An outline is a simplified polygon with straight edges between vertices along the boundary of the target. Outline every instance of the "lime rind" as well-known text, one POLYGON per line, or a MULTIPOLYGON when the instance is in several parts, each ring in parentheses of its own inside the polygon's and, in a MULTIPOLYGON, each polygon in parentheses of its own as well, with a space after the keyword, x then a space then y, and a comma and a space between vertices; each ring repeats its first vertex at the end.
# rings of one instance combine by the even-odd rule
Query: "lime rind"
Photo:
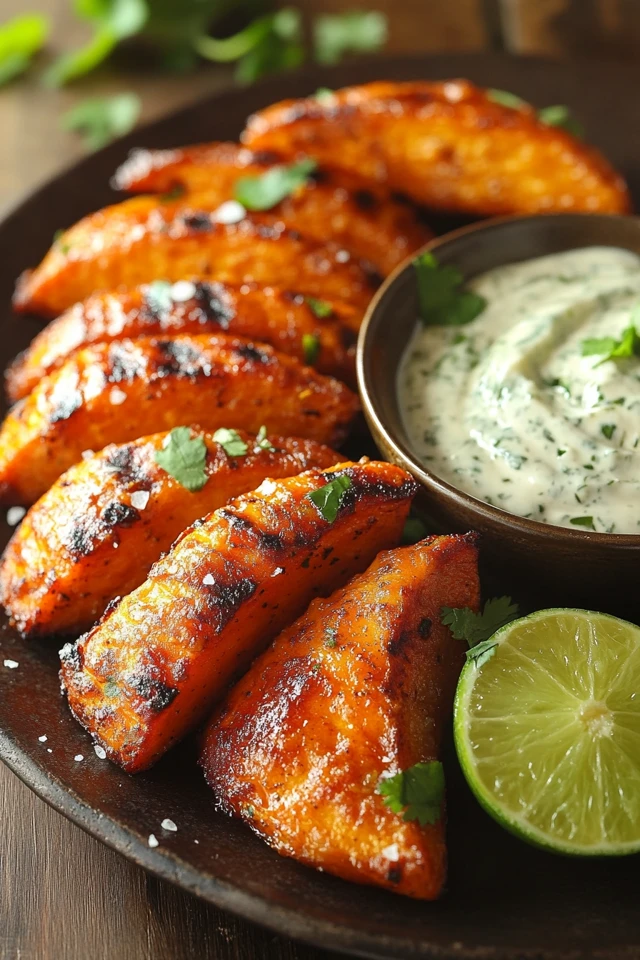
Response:
POLYGON ((588 611, 557 608, 538 612, 505 625, 494 635, 492 655, 466 664, 459 680, 454 709, 454 735, 459 761, 472 792, 488 814, 509 831, 532 845, 560 854, 585 857, 622 856, 640 852, 640 683, 634 681, 640 677, 640 627, 609 615, 588 611), (530 631, 555 633, 558 642, 538 650, 545 655, 537 661, 509 641, 530 631), (490 769, 518 770, 518 789, 497 797, 497 775, 492 785, 482 773, 483 763, 490 769), (581 705, 588 699, 595 725, 610 723, 608 706, 598 710, 604 693, 614 718, 615 736, 585 736, 585 725, 593 722, 581 705), (499 709, 495 716, 485 711, 492 698, 500 709, 501 692, 501 663, 508 655, 511 678, 506 682, 512 710, 499 709), (469 734, 480 725, 488 743, 501 743, 502 751, 483 758, 469 734), (532 796, 536 771, 522 762, 527 750, 544 754, 541 768, 548 779, 536 784, 537 796, 532 796), (485 670, 493 672, 482 699, 474 701, 477 681, 485 670), (598 827, 610 836, 592 840, 598 827), (547 823, 544 830, 535 822, 536 815, 547 823), (520 790, 520 809, 513 800, 520 790), (580 812, 582 793, 586 799, 580 812), (590 789, 584 788, 591 776, 590 789))

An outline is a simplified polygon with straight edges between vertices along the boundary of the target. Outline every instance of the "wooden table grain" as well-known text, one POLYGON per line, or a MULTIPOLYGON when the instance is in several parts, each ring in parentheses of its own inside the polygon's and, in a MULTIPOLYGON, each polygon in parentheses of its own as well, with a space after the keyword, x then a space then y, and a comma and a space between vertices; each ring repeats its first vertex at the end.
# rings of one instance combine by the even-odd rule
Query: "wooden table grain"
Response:
MULTIPOLYGON (((151 876, 96 841, 50 809, 0 764, 0 960, 231 960, 320 960, 330 955, 324 951, 298 945, 225 914, 151 876)), ((491 44, 529 52, 567 53, 577 40, 590 48, 625 54, 640 47, 640 4, 617 0, 451 0, 381 0, 377 3, 343 3, 339 0, 300 0, 305 12, 371 5, 385 10, 391 18, 390 48, 394 50, 480 49, 491 44)), ((34 75, 0 91, 0 209, 14 205, 22 196, 83 153, 78 139, 60 129, 59 114, 81 98, 135 88, 143 100, 143 119, 151 119, 230 82, 228 72, 205 67, 190 76, 160 76, 142 71, 126 74, 103 70, 80 84, 62 92, 43 91, 34 75)), ((70 0, 36 0, 27 7, 50 13, 54 23, 51 48, 70 47, 83 39, 84 28, 69 14, 70 0)), ((0 20, 25 10, 25 0, 0 0, 0 20)))

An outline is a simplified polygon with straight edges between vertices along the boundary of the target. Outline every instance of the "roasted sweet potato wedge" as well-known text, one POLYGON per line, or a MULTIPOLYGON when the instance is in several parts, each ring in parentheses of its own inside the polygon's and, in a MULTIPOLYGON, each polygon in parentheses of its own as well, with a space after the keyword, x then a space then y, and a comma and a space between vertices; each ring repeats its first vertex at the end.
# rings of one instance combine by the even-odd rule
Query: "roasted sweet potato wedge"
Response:
POLYGON ((315 600, 295 624, 282 633, 229 694, 206 731, 201 762, 221 809, 242 818, 281 853, 349 880, 376 885, 417 898, 434 899, 440 894, 447 873, 443 809, 424 827, 387 807, 377 789, 381 779, 438 758, 441 738, 465 655, 465 644, 455 640, 440 619, 441 606, 478 608, 479 592, 475 535, 436 537, 412 546, 382 553, 366 571, 325 600, 315 600))
POLYGON ((44 376, 59 368, 71 354, 90 344, 150 335, 167 336, 221 331, 270 343, 283 352, 305 360, 318 348, 313 365, 321 372, 331 374, 353 385, 355 381, 355 340, 363 311, 345 303, 307 300, 301 295, 272 288, 233 287, 217 283, 182 281, 175 285, 160 281, 121 292, 97 294, 72 307, 46 326, 5 372, 5 386, 11 403, 27 395, 44 376))
POLYGON ((154 565, 145 583, 109 611, 91 632, 61 650, 61 677, 73 713, 114 760, 131 773, 146 768, 198 723, 231 683, 284 626, 296 619, 313 596, 326 594, 347 581, 352 574, 367 567, 378 551, 398 541, 416 486, 410 475, 389 463, 363 462, 341 465, 329 471, 310 470, 293 478, 265 482, 255 491, 231 502, 185 532, 165 557, 154 565), (310 496, 328 497, 336 493, 335 513, 326 515, 310 496))
MULTIPOLYGON (((356 256, 370 262, 381 273, 386 275, 411 253, 428 241, 433 234, 420 222, 414 207, 391 196, 386 188, 338 170, 319 169, 310 177, 306 185, 297 189, 269 211, 288 226, 320 241, 331 239, 341 243, 356 256)), ((135 151, 114 177, 114 184, 123 189, 164 194, 177 187, 188 191, 193 202, 212 210, 233 196, 236 182, 241 178, 260 176, 287 161, 277 155, 255 154, 233 143, 211 143, 170 151, 135 151)))
POLYGON ((356 172, 405 193, 416 202, 435 209, 483 215, 570 211, 625 213, 631 208, 627 186, 600 153, 569 133, 539 120, 536 111, 525 104, 517 110, 492 101, 485 91, 463 80, 443 82, 379 82, 339 90, 330 97, 283 101, 256 114, 250 119, 242 140, 254 150, 275 150, 284 154, 308 153, 321 163, 356 172))
POLYGON ((254 489, 266 478, 289 477, 311 467, 325 468, 339 462, 339 454, 313 441, 267 435, 259 440, 241 430, 237 433, 246 447, 245 455, 231 455, 205 431, 192 430, 192 438, 201 437, 207 449, 203 471, 207 478, 201 489, 190 491, 158 464, 155 458, 169 437, 164 432, 123 445, 113 445, 69 469, 29 511, 9 543, 0 562, 0 600, 16 628, 26 636, 78 632, 89 629, 115 597, 128 594, 145 580, 151 566, 187 526, 226 503, 228 499, 254 489))
POLYGON ((53 316, 97 292, 163 279, 174 282, 190 276, 238 285, 251 282, 294 290, 302 294, 329 300, 343 300, 362 308, 366 306, 379 280, 340 245, 333 242, 321 243, 308 238, 263 214, 249 214, 236 224, 220 224, 210 212, 184 209, 172 216, 153 198, 133 198, 125 203, 132 205, 151 204, 152 210, 142 220, 123 218, 121 208, 114 222, 111 207, 80 223, 54 244, 39 266, 19 279, 14 296, 15 310, 53 316))
POLYGON ((32 393, 13 407, 0 429, 0 501, 29 504, 41 496, 64 471, 80 460, 83 450, 98 450, 110 443, 123 443, 155 432, 197 422, 206 431, 228 426, 257 432, 263 423, 280 436, 294 435, 332 444, 343 439, 359 407, 357 396, 339 381, 325 376, 264 344, 221 335, 180 335, 170 340, 144 338, 94 345, 81 350, 57 371, 42 380, 32 393))

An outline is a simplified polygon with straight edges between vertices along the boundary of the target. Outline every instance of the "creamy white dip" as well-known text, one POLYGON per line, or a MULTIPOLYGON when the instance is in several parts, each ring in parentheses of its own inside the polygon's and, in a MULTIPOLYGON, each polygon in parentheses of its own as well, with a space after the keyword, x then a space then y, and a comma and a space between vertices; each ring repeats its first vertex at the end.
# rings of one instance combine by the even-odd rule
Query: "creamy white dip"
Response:
MULTIPOLYGON (((425 326, 419 322, 399 369, 398 390, 403 420, 415 453, 431 471, 467 493, 514 514, 575 529, 640 534, 640 356, 601 361, 603 355, 583 355, 584 339, 621 338, 640 302, 640 257, 628 251, 609 247, 589 247, 546 256, 494 269, 470 282, 467 286, 487 299, 487 307, 470 323, 463 326, 425 326)), ((640 312, 634 320, 640 334, 640 312)))

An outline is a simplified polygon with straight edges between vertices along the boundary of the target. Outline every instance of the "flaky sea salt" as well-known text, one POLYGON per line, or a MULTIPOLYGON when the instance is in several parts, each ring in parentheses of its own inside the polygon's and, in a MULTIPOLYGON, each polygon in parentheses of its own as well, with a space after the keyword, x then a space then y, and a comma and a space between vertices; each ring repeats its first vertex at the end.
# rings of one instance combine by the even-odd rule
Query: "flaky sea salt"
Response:
POLYGON ((84 760, 84 756, 82 754, 78 754, 74 756, 74 761, 78 762, 82 762, 84 760))
POLYGON ((228 200, 220 205, 213 213, 212 218, 215 222, 223 224, 232 224, 240 222, 246 215, 246 209, 242 204, 235 200, 228 200))
POLYGON ((45 743, 48 739, 47 735, 40 735, 42 736, 38 737, 39 742, 45 743))
POLYGON ((25 507, 15 506, 7 509, 6 519, 9 526, 15 526, 22 520, 26 513, 25 507))
POLYGON ((154 834, 153 833, 149 835, 148 840, 148 845, 151 849, 152 848, 158 847, 159 843, 159 842, 154 834))
POLYGON ((112 405, 120 405, 125 402, 126 398, 127 398, 125 393, 117 387, 113 387, 110 392, 109 396, 109 400, 112 405))
POLYGON ((177 827, 174 821, 166 817, 161 824, 162 829, 173 832, 177 832, 177 827))
POLYGON ((338 263, 345 263, 349 261, 350 257, 350 253, 346 250, 340 250, 336 252, 335 258, 338 263))
POLYGON ((95 753, 99 759, 106 759, 106 751, 102 746, 98 744, 94 744, 94 749, 95 753))
POLYGON ((83 460, 87 460, 91 459, 95 454, 95 451, 91 449, 84 449, 86 450, 82 451, 81 456, 83 460))
POLYGON ((171 288, 171 297, 174 302, 184 302, 194 297, 196 293, 196 287, 192 282, 183 280, 174 283, 171 288))
POLYGON ((15 669, 19 667, 19 662, 15 661, 11 659, 4 659, 4 666, 8 668, 9 669, 15 669))
POLYGON ((147 491, 136 491, 131 494, 131 504, 135 509, 142 510, 147 506, 150 498, 150 493, 147 491))
POLYGON ((212 574, 206 574, 204 578, 203 579, 203 585, 213 585, 215 584, 215 580, 212 574))
POLYGON ((381 855, 391 862, 397 862, 400 856, 399 851, 398 845, 399 844, 395 843, 388 846, 381 851, 381 855))

